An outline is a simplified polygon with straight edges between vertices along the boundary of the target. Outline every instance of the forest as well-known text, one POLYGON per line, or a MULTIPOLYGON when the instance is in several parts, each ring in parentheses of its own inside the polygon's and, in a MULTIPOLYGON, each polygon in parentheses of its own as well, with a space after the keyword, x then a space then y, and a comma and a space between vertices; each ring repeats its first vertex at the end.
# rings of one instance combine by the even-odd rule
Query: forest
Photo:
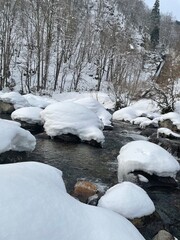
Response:
POLYGON ((175 92, 180 72, 180 23, 174 20, 171 15, 161 15, 159 9, 159 0, 156 0, 152 11, 148 8, 142 0, 37 0, 1 0, 0 5, 0 90, 7 88, 25 93, 51 94, 55 91, 61 92, 68 91, 97 91, 101 90, 112 93, 122 106, 126 106, 129 102, 138 97, 148 95, 151 91, 151 95, 156 95, 156 100, 163 109, 173 109, 174 98, 179 94, 175 92))

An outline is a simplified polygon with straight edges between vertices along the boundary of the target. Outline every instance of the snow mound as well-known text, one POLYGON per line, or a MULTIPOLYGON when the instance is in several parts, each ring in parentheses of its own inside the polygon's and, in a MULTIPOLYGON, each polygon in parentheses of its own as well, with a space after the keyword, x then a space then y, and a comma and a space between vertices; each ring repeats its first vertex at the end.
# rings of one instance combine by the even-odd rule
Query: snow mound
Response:
POLYGON ((21 128, 19 123, 14 122, 12 121, 0 119, 0 153, 2 153, 10 150, 17 151, 33 151, 35 147, 36 143, 36 140, 34 136, 28 131, 21 128))
POLYGON ((75 101, 75 103, 77 103, 86 107, 91 110, 95 113, 97 114, 97 115, 102 121, 105 127, 106 126, 111 126, 111 120, 112 116, 98 101, 93 98, 92 98, 88 97, 90 98, 86 98, 80 99, 75 101))
POLYGON ((23 107, 25 108, 21 108, 16 110, 11 114, 11 118, 14 120, 18 120, 26 122, 30 124, 36 124, 36 123, 41 125, 42 123, 42 122, 41 118, 40 113, 43 109, 42 109, 38 107, 23 107))
POLYGON ((88 98, 93 98, 99 102, 99 103, 103 105, 105 109, 114 109, 115 105, 115 101, 112 101, 108 94, 101 92, 82 92, 84 93, 76 92, 65 92, 67 93, 62 93, 60 94, 54 93, 52 97, 56 100, 59 101, 71 100, 74 101, 81 99, 88 98))
POLYGON ((104 196, 101 197, 98 203, 98 206, 110 209, 116 212, 129 219, 139 218, 145 216, 152 214, 155 210, 155 207, 152 201, 144 190, 136 185, 130 182, 123 182, 114 186, 108 190, 107 191, 104 196))
POLYGON ((1 101, 13 104, 15 109, 21 108, 22 107, 26 107, 30 106, 30 105, 26 99, 20 94, 17 92, 9 92, 5 93, 1 95, 0 96, 0 100, 3 100, 1 101))
POLYGON ((126 107, 114 112, 113 117, 114 120, 133 121, 132 120, 143 115, 146 115, 147 117, 152 116, 150 117, 157 116, 157 113, 159 110, 156 103, 152 100, 148 99, 142 99, 138 101, 130 106, 126 107))
POLYGON ((2 165, 0 167, 0 193, 1 191, 0 208, 1 215, 0 222, 0 229, 1 239, 6 240, 56 240, 60 239, 67 240, 72 240, 76 239, 81 240, 107 240, 111 239, 116 240, 120 238, 124 240, 145 240, 134 226, 126 219, 122 216, 111 211, 105 209, 87 205, 81 203, 69 195, 65 190, 64 184, 61 175, 63 174, 56 169, 42 163, 28 162, 26 163, 21 163, 2 165))
POLYGON ((48 105, 56 102, 57 101, 51 98, 42 96, 38 96, 31 94, 27 94, 23 96, 28 102, 31 106, 36 107, 43 108, 43 109, 47 107, 48 105))
POLYGON ((61 102, 49 105, 46 109, 41 112, 41 116, 45 123, 44 126, 45 130, 48 135, 52 137, 64 134, 68 134, 69 133, 75 135, 76 135, 82 140, 88 141, 93 140, 97 141, 99 143, 103 143, 104 141, 104 136, 102 132, 103 127, 104 127, 101 121, 94 112, 93 112, 87 108, 79 104, 71 102, 61 102))
POLYGON ((135 170, 141 170, 150 174, 155 174, 159 176, 166 177, 171 177, 175 178, 177 173, 180 169, 180 166, 178 162, 171 154, 161 147, 153 143, 141 140, 137 141, 134 141, 127 144, 120 149, 120 152, 117 158, 118 158, 118 176, 119 182, 123 181, 124 177, 129 173, 134 171, 135 170))

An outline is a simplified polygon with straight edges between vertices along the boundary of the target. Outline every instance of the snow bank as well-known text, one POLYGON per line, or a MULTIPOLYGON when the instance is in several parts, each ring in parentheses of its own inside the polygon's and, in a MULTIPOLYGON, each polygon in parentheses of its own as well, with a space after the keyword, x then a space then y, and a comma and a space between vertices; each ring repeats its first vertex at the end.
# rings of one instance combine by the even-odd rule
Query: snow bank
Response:
POLYGON ((1 194, 0 203, 0 210, 1 214, 0 223, 0 231, 1 239, 6 240, 56 240, 60 239, 65 240, 108 240, 110 239, 117 240, 121 239, 126 240, 145 240, 135 227, 126 219, 122 216, 111 211, 98 207, 91 206, 83 204, 67 194, 61 176, 61 172, 54 168, 40 163, 30 162, 21 163, 2 165, 0 167, 0 190, 1 194))
POLYGON ((49 105, 46 109, 41 112, 41 116, 45 123, 44 126, 45 130, 48 135, 52 137, 64 134, 68 134, 69 133, 75 135, 76 135, 82 140, 91 141, 89 140, 94 140, 98 142, 99 143, 103 143, 104 141, 104 136, 102 132, 103 126, 103 125, 101 121, 94 112, 93 112, 87 108, 79 104, 71 102, 60 102, 53 104, 49 105))
POLYGON ((33 151, 35 147, 36 143, 36 140, 34 136, 28 131, 21 128, 19 123, 13 122, 14 121, 4 120, 0 119, 0 153, 2 153, 10 150, 17 151, 33 151))
POLYGON ((143 115, 145 115, 152 118, 157 116, 159 109, 157 105, 153 100, 147 99, 142 99, 138 101, 130 106, 126 107, 114 112, 113 117, 114 120, 118 120, 131 121, 134 119, 143 115))
POLYGON ((42 109, 38 107, 23 107, 25 108, 21 108, 16 110, 11 114, 11 118, 14 120, 18 120, 26 122, 30 124, 37 124, 35 123, 42 125, 42 120, 40 114, 40 112, 44 109, 42 109))
POLYGON ((3 100, 1 101, 13 104, 15 109, 21 108, 22 107, 26 107, 30 106, 28 102, 22 95, 17 92, 8 92, 0 95, 0 100, 3 100))
POLYGON ((101 197, 98 203, 98 206, 110 209, 116 212, 129 219, 139 218, 148 215, 152 214, 155 210, 155 207, 152 201, 144 190, 136 185, 130 182, 124 182, 114 186, 108 190, 107 191, 104 196, 101 197))
POLYGON ((48 97, 42 96, 38 96, 31 94, 27 94, 23 96, 28 102, 29 104, 30 105, 34 107, 45 108, 50 104, 54 103, 57 101, 53 99, 48 97))
POLYGON ((159 176, 167 177, 169 176, 174 178, 176 177, 176 173, 180 170, 180 166, 176 159, 168 152, 161 147, 153 143, 145 141, 140 140, 138 141, 134 141, 127 144, 120 149, 120 152, 117 158, 118 158, 118 176, 119 182, 121 182, 127 174, 134 171, 135 170, 141 170, 150 174, 155 174, 159 176))

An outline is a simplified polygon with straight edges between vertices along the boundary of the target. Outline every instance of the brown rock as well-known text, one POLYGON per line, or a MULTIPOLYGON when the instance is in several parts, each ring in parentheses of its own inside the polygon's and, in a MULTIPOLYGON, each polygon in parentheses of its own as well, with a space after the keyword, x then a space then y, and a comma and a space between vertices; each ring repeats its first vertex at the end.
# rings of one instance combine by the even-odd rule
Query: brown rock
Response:
POLYGON ((75 184, 73 193, 72 195, 77 198, 81 201, 85 203, 86 203, 89 197, 92 196, 97 193, 97 186, 94 184, 90 182, 81 180, 79 181, 75 184))

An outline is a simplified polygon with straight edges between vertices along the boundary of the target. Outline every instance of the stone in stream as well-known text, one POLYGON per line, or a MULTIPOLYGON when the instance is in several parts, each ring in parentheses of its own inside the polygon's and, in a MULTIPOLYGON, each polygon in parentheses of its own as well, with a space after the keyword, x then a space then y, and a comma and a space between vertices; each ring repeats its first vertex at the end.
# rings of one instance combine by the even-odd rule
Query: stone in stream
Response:
POLYGON ((87 202, 89 198, 90 197, 96 194, 98 190, 96 185, 88 181, 80 180, 75 184, 74 189, 74 190, 72 194, 72 195, 77 198, 82 202, 87 203, 87 202))
POLYGON ((1 99, 0 101, 0 113, 7 114, 11 114, 15 109, 14 110, 14 105, 11 103, 3 102, 1 99))
POLYGON ((152 239, 155 240, 175 240, 175 238, 168 232, 164 230, 160 230, 157 235, 152 239))

